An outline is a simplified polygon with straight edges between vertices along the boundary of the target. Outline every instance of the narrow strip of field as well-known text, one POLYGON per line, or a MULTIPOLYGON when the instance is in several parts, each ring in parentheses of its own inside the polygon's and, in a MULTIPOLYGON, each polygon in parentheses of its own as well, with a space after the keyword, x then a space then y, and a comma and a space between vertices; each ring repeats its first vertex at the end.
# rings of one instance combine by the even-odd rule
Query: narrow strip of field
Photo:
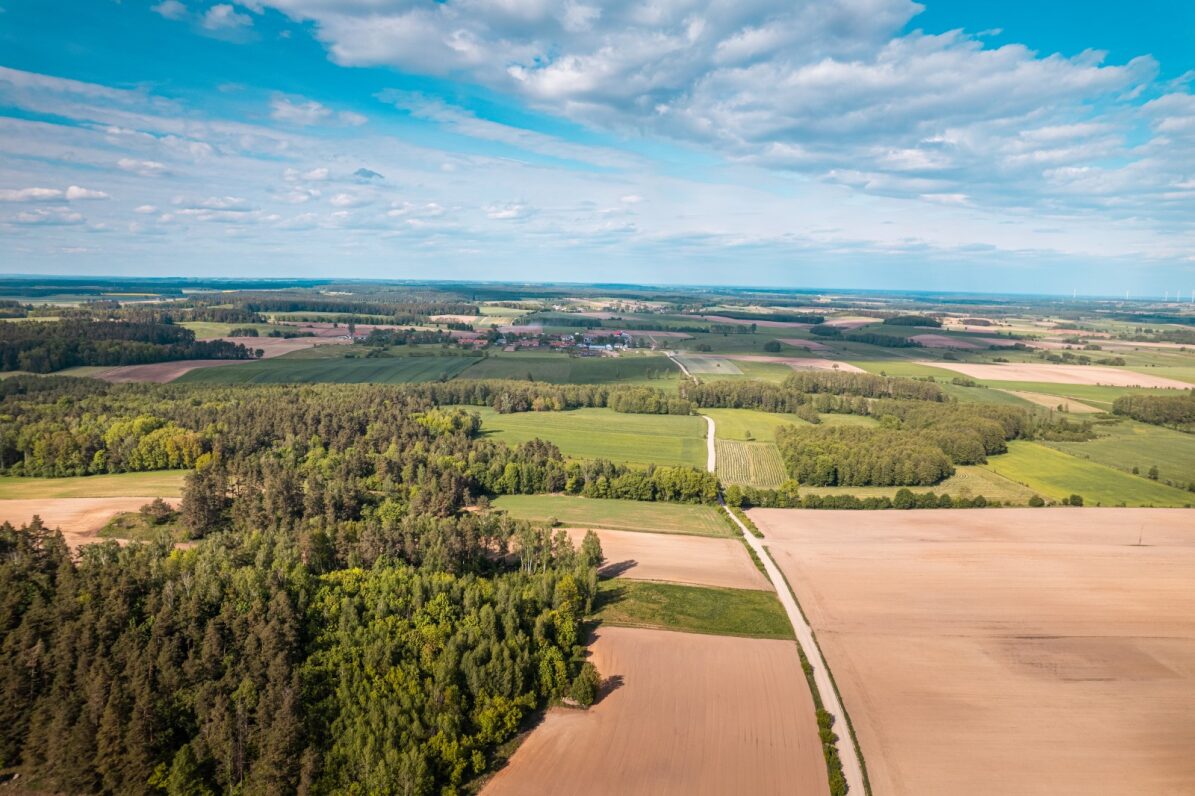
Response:
POLYGON ((717 474, 724 483, 731 484, 748 485, 761 488, 776 488, 788 478, 783 461, 775 444, 770 442, 745 442, 732 440, 716 439, 717 474))
POLYGON ((559 412, 530 412, 501 414, 487 407, 464 407, 469 411, 479 413, 483 422, 483 432, 491 433, 495 439, 514 445, 538 438, 553 442, 567 458, 600 458, 627 464, 703 467, 705 462, 705 424, 699 417, 689 416, 629 414, 602 408, 585 408, 559 412))
MULTIPOLYGON (((597 529, 606 561, 599 571, 600 576, 739 589, 771 589, 769 584, 752 562, 742 544, 733 539, 703 538, 692 536, 597 529)), ((569 529, 570 537, 578 546, 588 529, 569 529)))
POLYGON ((371 383, 394 384, 439 380, 453 377, 480 360, 474 357, 402 356, 401 357, 292 359, 284 358, 249 362, 233 366, 209 367, 189 370, 177 380, 183 383, 230 384, 339 383, 371 383))
POLYGON ((848 707, 876 794, 1195 793, 1195 606, 1195 544, 1190 511, 1181 509, 1061 509, 843 512, 758 509, 749 512, 801 601, 848 707))
POLYGON ((76 498, 0 500, 0 522, 9 522, 15 527, 28 524, 34 516, 39 516, 47 528, 61 530, 68 545, 73 548, 100 540, 98 536, 99 531, 117 514, 136 511, 142 506, 153 501, 154 497, 132 497, 76 498))
POLYGON ((704 587, 657 582, 624 580, 605 580, 600 583, 594 614, 601 622, 615 625, 756 638, 794 639, 793 630, 775 593, 771 590, 704 587))
MULTIPOLYGON (((1074 456, 1124 471, 1137 470, 1138 474, 1147 475, 1152 467, 1157 467, 1159 480, 1163 482, 1173 482, 1182 488, 1195 481, 1195 435, 1157 426, 1141 423, 1121 417, 1117 422, 1100 423, 1095 426, 1098 438, 1082 442, 1058 442, 1048 441, 1043 444, 1074 456)), ((1191 500, 1195 504, 1195 492, 1191 500)))
POLYGON ((1068 384, 1187 389, 1191 384, 1164 376, 1147 374, 1116 367, 1054 364, 1048 363, 1015 363, 991 364, 936 361, 916 363, 954 371, 975 379, 998 381, 1029 381, 1068 384))
MULTIPOLYGON (((1031 488, 981 466, 958 466, 954 475, 937 485, 911 488, 916 493, 931 491, 938 495, 947 494, 954 498, 962 497, 971 498, 982 495, 989 501, 1025 505, 1036 492, 1031 488)), ((860 498, 873 497, 893 497, 903 487, 833 487, 807 486, 800 489, 802 495, 853 495, 860 498)))
POLYGON ((1007 390, 1003 391, 1039 406, 1071 413, 1080 414, 1099 413, 1103 410, 1066 397, 1026 391, 1007 390))
POLYGON ((735 638, 605 626, 597 630, 590 657, 608 683, 599 702, 587 711, 554 708, 482 792, 488 796, 543 794, 557 795, 791 793, 821 796, 829 793, 812 703, 793 642, 735 638))
POLYGON ((746 441, 773 441, 778 428, 790 425, 809 425, 795 414, 773 413, 750 409, 715 409, 701 409, 702 414, 713 418, 717 425, 717 435, 718 439, 746 441))
POLYGON ((574 527, 685 534, 701 536, 734 536, 733 532, 713 507, 704 505, 624 500, 605 500, 563 495, 507 495, 494 500, 494 506, 509 512, 512 517, 536 521, 543 521, 554 518, 564 525, 574 527))
POLYGON ((1184 506, 1195 504, 1195 494, 1068 454, 1034 442, 1014 441, 1008 444, 1008 453, 991 457, 985 466, 996 473, 1055 500, 1062 500, 1073 494, 1081 495, 1087 505, 1116 506, 1184 506))
POLYGON ((186 471, 155 471, 60 478, 33 478, 0 476, 0 500, 20 500, 101 497, 128 497, 148 494, 167 498, 180 496, 186 471))

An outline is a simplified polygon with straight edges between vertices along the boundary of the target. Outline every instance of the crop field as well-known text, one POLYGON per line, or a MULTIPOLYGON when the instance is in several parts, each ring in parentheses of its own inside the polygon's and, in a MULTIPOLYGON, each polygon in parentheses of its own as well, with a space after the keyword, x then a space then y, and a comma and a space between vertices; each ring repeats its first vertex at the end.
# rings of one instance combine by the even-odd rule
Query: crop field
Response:
MULTIPOLYGON (((1122 418, 1115 422, 1098 423, 1095 427, 1100 436, 1096 439, 1082 442, 1059 442, 1047 441, 1043 444, 1074 456, 1126 471, 1137 468, 1140 475, 1146 475, 1151 467, 1157 466, 1159 478, 1162 482, 1171 481, 1183 488, 1190 482, 1195 482, 1195 435, 1122 418)), ((1195 493, 1190 500, 1195 504, 1195 493)))
POLYGON ((805 421, 793 414, 773 413, 750 409, 725 409, 716 408, 700 410, 702 414, 712 418, 716 425, 716 434, 719 439, 746 441, 774 441, 775 431, 780 427, 792 424, 799 425, 809 425, 805 421))
MULTIPOLYGON (((987 500, 1023 505, 1035 494, 1033 490, 981 466, 958 466, 954 475, 936 485, 927 487, 909 487, 913 491, 919 493, 929 491, 939 494, 948 494, 954 497, 972 497, 983 495, 987 500)), ((831 487, 809 486, 800 489, 801 494, 834 495, 853 495, 857 497, 893 497, 901 487, 831 487)))
POLYGON ((293 330, 294 326, 288 326, 263 323, 230 323, 199 321, 190 321, 179 324, 195 333, 197 339, 202 340, 227 337, 233 329, 250 328, 257 329, 262 338, 236 338, 236 342, 241 342, 247 345, 251 342, 263 339, 278 339, 265 337, 271 330, 293 330))
POLYGON ((1152 373, 1145 373, 1116 367, 1072 365, 1030 362, 1022 363, 988 364, 953 362, 941 362, 934 365, 978 380, 991 381, 1033 381, 1060 384, 1093 385, 1157 388, 1186 388, 1191 385, 1181 381, 1152 373))
POLYGON ((602 458, 617 462, 645 466, 650 464, 704 468, 706 462, 705 421, 695 416, 628 414, 602 408, 584 408, 558 412, 532 412, 501 414, 487 407, 465 407, 481 415, 483 432, 492 433, 493 438, 511 445, 516 445, 538 437, 556 444, 564 456, 572 458, 602 458))
POLYGON ((792 586, 815 633, 851 717, 875 794, 1177 794, 1195 792, 1195 589, 1195 541, 1189 509, 1056 508, 1039 509, 860 512, 753 510, 748 513, 765 533, 769 550, 792 586))
POLYGON ((704 587, 646 581, 618 580, 600 581, 598 595, 595 601, 595 614, 603 624, 721 635, 743 636, 755 638, 794 639, 793 629, 775 593, 770 590, 704 587))
POLYGON ((694 375, 718 374, 741 376, 742 372, 734 362, 721 357, 709 356, 687 353, 682 353, 677 355, 676 359, 680 362, 694 375))
POLYGON ((59 478, 37 478, 0 476, 0 500, 20 500, 76 498, 125 497, 147 495, 166 497, 180 496, 186 471, 171 470, 59 478))
POLYGON ((472 357, 450 357, 418 356, 413 357, 288 359, 284 358, 227 366, 209 367, 189 371, 176 380, 181 383, 223 384, 342 383, 372 383, 395 384, 442 380, 452 378, 480 360, 472 357))
MULTIPOLYGON (((597 533, 601 541, 605 562, 599 570, 601 576, 729 588, 770 590, 770 584, 753 563, 740 540, 728 538, 705 538, 693 536, 598 529, 597 533)), ((578 547, 588 530, 576 528, 569 530, 570 537, 578 547)))
POLYGON ((474 360, 476 364, 459 377, 471 379, 502 379, 531 380, 552 383, 596 384, 612 382, 635 383, 664 388, 675 383, 681 374, 676 366, 665 356, 573 357, 562 354, 502 354, 474 360))
POLYGON ((1063 396, 1023 391, 992 390, 992 392, 1010 395, 1028 402, 1048 409, 1068 412, 1078 414, 1085 414, 1098 413, 1103 410, 1063 396))
POLYGON ((1007 478, 1022 484, 1049 498, 1061 500, 1074 493, 1082 496, 1086 505, 1117 506, 1184 506, 1195 503, 1194 494, 1101 464, 1074 456, 1034 442, 1014 441, 1009 443, 1009 453, 991 457, 986 467, 1007 478))
POLYGON ((984 383, 995 390, 1002 390, 1014 392, 1033 392, 1072 399, 1104 411, 1110 411, 1113 403, 1117 397, 1131 393, 1142 394, 1163 394, 1160 390, 1142 388, 1065 384, 1045 382, 1012 382, 985 380, 984 383))
POLYGON ((724 483, 747 485, 763 488, 774 488, 783 483, 788 477, 780 454, 775 444, 770 442, 746 442, 734 440, 716 439, 716 468, 718 476, 724 483))
POLYGON ((606 528, 621 530, 685 534, 701 536, 736 536, 717 509, 704 505, 622 500, 604 500, 562 495, 506 495, 493 501, 494 507, 508 511, 515 518, 539 521, 555 518, 566 526, 584 528, 606 528))
POLYGON ((615 794, 663 794, 797 793, 806 796, 827 796, 828 786, 811 696, 805 682, 794 642, 738 638, 605 626, 598 629, 590 649, 592 663, 610 680, 601 699, 587 711, 553 708, 482 791, 485 796, 523 796, 527 794, 569 794, 580 796, 615 794))

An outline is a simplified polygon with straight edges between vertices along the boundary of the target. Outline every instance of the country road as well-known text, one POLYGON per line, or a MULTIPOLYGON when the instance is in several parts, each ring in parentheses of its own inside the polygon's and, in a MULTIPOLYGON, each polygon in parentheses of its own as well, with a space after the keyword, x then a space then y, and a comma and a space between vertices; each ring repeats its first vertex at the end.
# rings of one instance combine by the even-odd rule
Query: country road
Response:
MULTIPOLYGON (((842 705, 814 636, 782 574, 763 545, 725 504, 719 494, 722 508, 740 530, 745 540, 759 558, 788 616, 796 635, 798 643, 812 667, 816 687, 824 708, 835 717, 835 731, 838 736, 837 746, 849 792, 861 795, 866 793, 862 763, 850 734, 842 705)), ((703 416, 707 422, 707 470, 712 473, 716 471, 716 426, 712 417, 703 416)))

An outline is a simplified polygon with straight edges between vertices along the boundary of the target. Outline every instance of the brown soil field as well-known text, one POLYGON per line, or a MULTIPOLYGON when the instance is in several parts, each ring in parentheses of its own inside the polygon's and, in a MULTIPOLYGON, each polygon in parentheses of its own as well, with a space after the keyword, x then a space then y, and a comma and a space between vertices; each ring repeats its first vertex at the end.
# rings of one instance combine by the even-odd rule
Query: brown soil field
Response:
POLYGON ((1103 411, 1099 409, 1069 398, 1033 392, 1004 390, 1008 393, 1041 406, 1052 409, 1057 409, 1060 405, 1068 412, 1077 414, 1096 413, 1103 411))
POLYGON ((277 357, 286 354, 320 345, 347 344, 348 339, 330 339, 319 337, 278 338, 263 337, 253 338, 238 338, 226 337, 217 339, 242 344, 250 350, 262 349, 264 359, 277 357))
POLYGON ((208 359, 204 360, 187 360, 116 367, 96 374, 95 378, 114 383, 140 382, 163 383, 169 382, 192 370, 209 367, 242 364, 258 360, 237 360, 208 359))
MULTIPOLYGON (((606 561, 599 574, 620 576, 625 578, 743 589, 771 589, 770 584, 754 565, 739 539, 716 538, 594 529, 600 538, 606 561)), ((581 528, 573 528, 567 530, 574 543, 579 545, 588 530, 581 528)))
POLYGON ((915 363, 951 370, 972 378, 984 380, 1041 382, 1063 384, 1074 384, 1188 389, 1191 385, 1174 379, 1144 374, 1122 368, 1113 367, 1035 363, 980 364, 935 361, 915 363))
POLYGON ((751 510, 810 621, 852 718, 875 794, 1195 794, 1195 559, 1195 512, 1181 509, 1061 508, 863 512, 751 510))
POLYGON ((6 521, 17 527, 28 523, 34 515, 40 516, 47 528, 60 528, 68 545, 72 548, 101 540, 96 535, 111 518, 120 513, 138 510, 144 505, 153 501, 155 497, 111 497, 107 498, 75 498, 12 500, 0 500, 0 522, 6 521))
POLYGON ((739 354, 726 354, 722 358, 741 361, 766 362, 784 364, 795 370, 827 370, 836 369, 845 372, 851 372, 864 373, 864 370, 852 364, 845 362, 820 358, 786 357, 774 357, 761 355, 739 354))
POLYGON ((613 681, 599 702, 586 711, 554 708, 482 791, 487 796, 546 794, 554 796, 590 794, 797 794, 815 796, 828 795, 827 774, 817 730, 813 705, 794 642, 727 637, 601 626, 591 647, 591 659, 603 677, 613 681))
POLYGON ((813 351, 818 351, 831 350, 829 346, 817 341, 807 340, 795 338, 779 338, 780 342, 795 347, 801 347, 813 351))
POLYGON ((830 318, 825 321, 825 325, 836 327, 843 329, 853 329, 872 324, 879 323, 881 319, 877 318, 860 316, 846 317, 830 318))

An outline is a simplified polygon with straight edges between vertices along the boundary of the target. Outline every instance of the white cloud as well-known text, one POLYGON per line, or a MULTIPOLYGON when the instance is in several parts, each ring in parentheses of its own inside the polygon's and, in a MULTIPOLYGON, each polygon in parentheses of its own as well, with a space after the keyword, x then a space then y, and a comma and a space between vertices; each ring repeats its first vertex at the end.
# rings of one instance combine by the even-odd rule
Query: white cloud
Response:
POLYGON ((619 201, 625 204, 631 205, 640 203, 644 200, 642 196, 635 194, 628 194, 620 197, 619 201))
POLYGON ((340 122, 348 126, 360 126, 367 123, 369 119, 365 115, 350 111, 341 111, 336 115, 340 122))
POLYGON ((18 213, 14 220, 18 224, 24 225, 67 226, 83 224, 86 220, 81 214, 63 207, 64 208, 39 208, 18 213))
POLYGON ((485 208, 486 215, 489 219, 498 220, 519 220, 524 219, 533 214, 534 210, 526 204, 522 202, 510 202, 504 203, 491 204, 485 208))
POLYGON ((293 102, 283 97, 275 97, 271 102, 271 117, 282 122, 303 126, 314 125, 331 116, 332 111, 316 101, 293 102))
POLYGON ((329 201, 333 206, 343 208, 351 208, 364 206, 372 203, 373 199, 367 196, 343 192, 333 195, 329 201))
POLYGON ((203 17, 201 23, 202 27, 210 31, 234 30, 252 25, 253 21, 250 16, 239 12, 230 4, 218 4, 210 8, 203 17))
POLYGON ((168 170, 165 164, 157 161, 144 160, 140 160, 132 158, 122 158, 117 161, 117 165, 120 169, 146 177, 155 177, 165 175, 168 170))
POLYGON ((98 200, 110 198, 106 192, 84 188, 79 186, 72 185, 67 188, 65 195, 66 199, 71 201, 82 200, 98 200))
POLYGON ((9 202, 53 201, 62 199, 64 195, 63 191, 56 189, 35 187, 20 189, 0 189, 0 201, 9 202))
POLYGON ((177 0, 163 0, 163 2, 151 7, 150 10, 170 20, 180 20, 188 17, 188 11, 185 5, 177 0))
POLYGON ((158 209, 155 205, 145 204, 134 208, 135 213, 148 215, 156 213, 158 209))

